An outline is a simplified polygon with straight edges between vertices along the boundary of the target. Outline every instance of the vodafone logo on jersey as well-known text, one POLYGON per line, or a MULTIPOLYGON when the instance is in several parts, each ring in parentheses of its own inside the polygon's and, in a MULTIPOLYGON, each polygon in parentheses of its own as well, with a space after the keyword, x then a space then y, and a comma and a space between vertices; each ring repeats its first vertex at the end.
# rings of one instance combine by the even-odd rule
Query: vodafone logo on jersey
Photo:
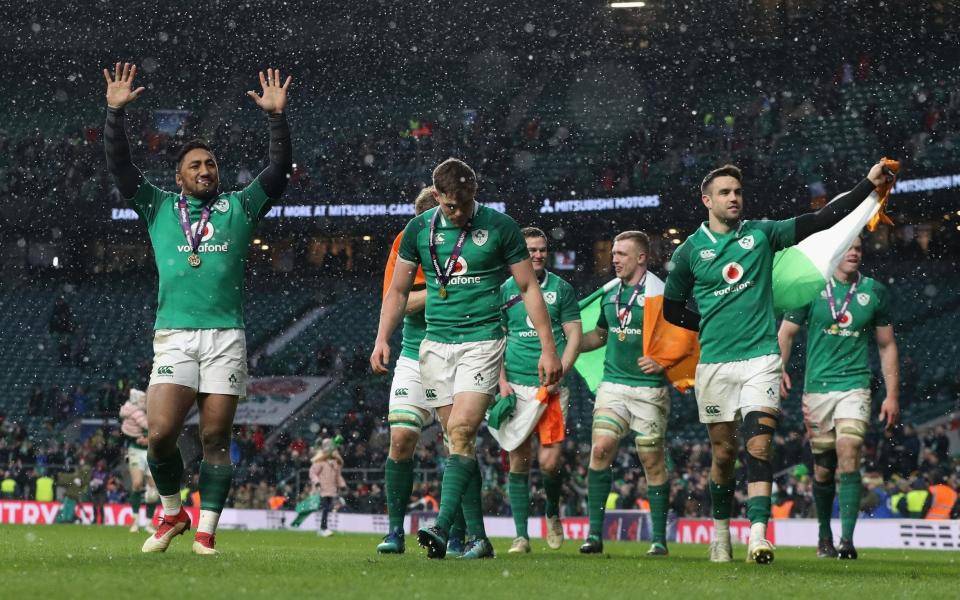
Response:
POLYGON ((735 284, 743 277, 744 271, 742 266, 736 262, 730 262, 723 266, 722 271, 722 278, 729 284, 735 284))
POLYGON ((468 264, 466 260, 462 257, 458 257, 457 262, 452 272, 452 276, 460 276, 468 274, 468 264))
POLYGON ((845 329, 851 326, 853 322, 852 314, 848 311, 845 311, 840 317, 838 321, 839 327, 845 329))
MULTIPOLYGON (((209 241, 214 235, 215 229, 212 223, 208 221, 205 225, 202 234, 201 243, 209 241)), ((191 234, 195 237, 197 234, 197 227, 199 224, 199 220, 191 225, 191 234)))

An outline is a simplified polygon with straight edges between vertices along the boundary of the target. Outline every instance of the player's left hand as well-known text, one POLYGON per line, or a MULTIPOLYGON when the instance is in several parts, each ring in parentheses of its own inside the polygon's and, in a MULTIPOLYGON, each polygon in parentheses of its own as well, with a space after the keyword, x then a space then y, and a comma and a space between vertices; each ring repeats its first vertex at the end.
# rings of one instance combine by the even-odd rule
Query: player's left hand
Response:
POLYGON ((894 173, 886 167, 882 160, 881 161, 872 166, 867 176, 867 179, 876 186, 893 181, 896 177, 894 173))
POLYGON ((247 95, 253 99, 259 107, 269 114, 278 114, 283 112, 287 103, 287 90, 293 78, 289 75, 281 86, 281 77, 279 69, 268 68, 266 76, 263 71, 259 72, 259 77, 262 90, 262 95, 258 96, 256 92, 248 90, 247 95))
POLYGON ((664 367, 649 357, 643 356, 638 359, 637 363, 643 373, 648 374, 658 374, 664 372, 664 367))
POLYGON ((389 373, 390 353, 390 346, 385 342, 377 341, 371 354, 370 361, 371 367, 374 372, 381 375, 389 373))
POLYGON ((562 363, 555 350, 549 352, 542 352, 538 364, 539 381, 542 386, 550 386, 558 382, 562 375, 562 363))
POLYGON ((900 410, 898 400, 888 397, 881 404, 879 415, 879 422, 885 422, 885 428, 888 430, 892 429, 898 422, 900 410))

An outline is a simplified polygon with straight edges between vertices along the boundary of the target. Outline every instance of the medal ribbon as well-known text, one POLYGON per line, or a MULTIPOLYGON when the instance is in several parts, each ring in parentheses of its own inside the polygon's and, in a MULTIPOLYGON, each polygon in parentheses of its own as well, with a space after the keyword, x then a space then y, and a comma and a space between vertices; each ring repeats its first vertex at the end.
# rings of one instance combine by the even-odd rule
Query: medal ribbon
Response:
POLYGON ((620 298, 623 284, 622 279, 618 285, 618 290, 615 299, 615 308, 618 320, 622 331, 626 326, 626 321, 625 316, 628 312, 644 286, 646 278, 646 272, 642 279, 635 286, 632 294, 622 312, 620 306, 620 298))
POLYGON ((857 278, 852 284, 845 297, 843 302, 838 311, 836 306, 835 299, 833 292, 833 278, 831 278, 827 285, 826 290, 828 305, 830 308, 832 317, 836 325, 839 325, 857 289, 860 278, 859 272, 857 278))
POLYGON ((441 270, 435 240, 436 225, 437 219, 441 212, 440 206, 438 207, 431 220, 430 225, 428 246, 433 267, 441 289, 445 288, 452 275, 462 251, 467 236, 472 226, 472 216, 460 231, 457 241, 450 256, 447 261, 444 269, 441 270))
POLYGON ((201 216, 196 229, 196 237, 191 232, 191 224, 189 218, 188 207, 185 196, 182 193, 177 204, 179 215, 179 220, 187 242, 191 249, 191 254, 197 254, 199 246, 203 236, 203 232, 210 218, 211 213, 210 204, 204 205, 201 212, 201 216))

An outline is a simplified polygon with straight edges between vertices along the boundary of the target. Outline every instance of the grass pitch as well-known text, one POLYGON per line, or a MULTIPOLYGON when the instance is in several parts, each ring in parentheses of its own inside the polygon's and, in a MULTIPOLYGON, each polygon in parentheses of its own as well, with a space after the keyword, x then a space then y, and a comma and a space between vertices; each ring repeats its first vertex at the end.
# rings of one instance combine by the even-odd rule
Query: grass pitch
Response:
POLYGON ((202 557, 191 554, 192 532, 175 540, 167 554, 144 555, 139 551, 145 534, 132 534, 121 528, 68 526, 0 526, 0 598, 80 598, 97 600, 111 598, 235 598, 239 597, 304 598, 478 598, 583 599, 724 597, 780 600, 784 598, 870 600, 901 598, 957 598, 960 578, 960 552, 885 550, 861 550, 859 561, 816 560, 813 549, 779 548, 772 566, 743 564, 744 546, 735 546, 735 555, 741 559, 729 564, 709 564, 705 546, 672 544, 670 558, 643 557, 647 544, 622 542, 606 544, 604 556, 579 556, 578 542, 568 540, 560 551, 549 551, 542 540, 532 540, 534 552, 524 556, 508 555, 509 540, 494 539, 497 559, 479 561, 429 561, 410 535, 405 556, 378 556, 374 551, 379 538, 371 535, 337 535, 322 540, 310 532, 258 532, 224 531, 218 538, 219 557, 202 557))

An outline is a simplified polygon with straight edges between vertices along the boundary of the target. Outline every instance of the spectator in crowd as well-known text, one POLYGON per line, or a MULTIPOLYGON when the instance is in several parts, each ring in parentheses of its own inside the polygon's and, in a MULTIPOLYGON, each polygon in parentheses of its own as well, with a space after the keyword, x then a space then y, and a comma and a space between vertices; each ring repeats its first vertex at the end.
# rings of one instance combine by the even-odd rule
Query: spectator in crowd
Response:
POLYGON ((311 458, 310 480, 313 487, 313 492, 320 495, 321 501, 321 522, 318 534, 324 537, 328 537, 334 533, 327 528, 329 513, 339 495, 340 490, 347 487, 342 475, 343 460, 332 439, 328 438, 322 441, 320 450, 311 458))

